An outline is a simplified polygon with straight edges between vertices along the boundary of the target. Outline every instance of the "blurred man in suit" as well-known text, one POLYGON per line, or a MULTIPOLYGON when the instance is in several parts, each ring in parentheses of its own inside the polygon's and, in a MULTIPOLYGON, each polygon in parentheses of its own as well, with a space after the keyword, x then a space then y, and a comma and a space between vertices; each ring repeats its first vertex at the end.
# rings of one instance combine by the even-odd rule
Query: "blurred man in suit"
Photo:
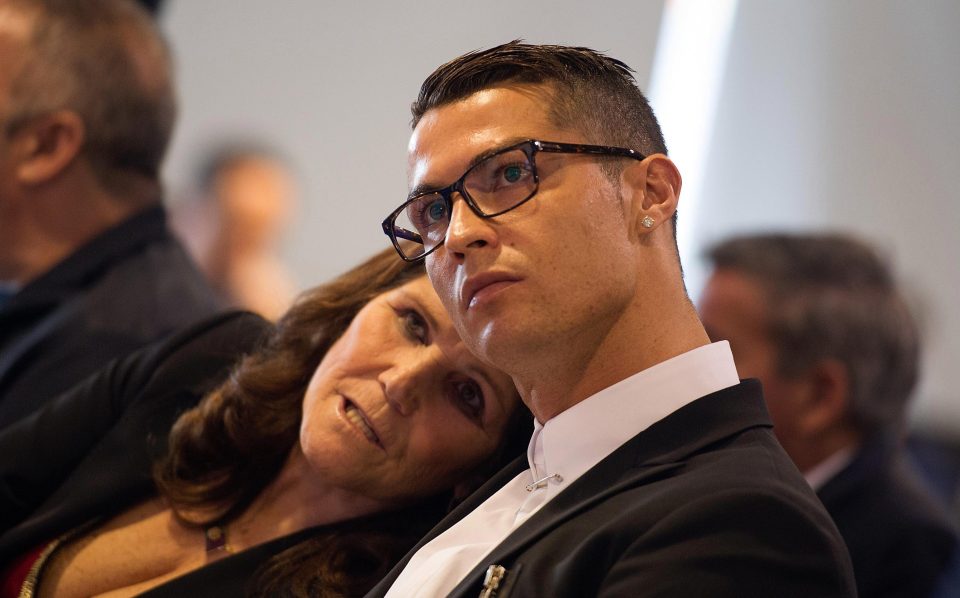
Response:
POLYGON ((713 247, 709 254, 715 268, 702 296, 699 312, 710 337, 729 340, 740 377, 758 377, 779 439, 833 517, 849 548, 860 597, 927 597, 957 549, 957 537, 943 509, 928 494, 910 472, 901 450, 901 436, 908 399, 917 379, 919 344, 917 328, 886 265, 871 248, 852 238, 838 235, 769 234, 734 238, 713 247))
POLYGON ((0 0, 0 248, 0 277, 8 295, 0 306, 0 428, 18 419, 113 358, 215 310, 216 298, 177 242, 167 232, 158 174, 175 119, 175 101, 169 53, 147 12, 130 0, 0 0))

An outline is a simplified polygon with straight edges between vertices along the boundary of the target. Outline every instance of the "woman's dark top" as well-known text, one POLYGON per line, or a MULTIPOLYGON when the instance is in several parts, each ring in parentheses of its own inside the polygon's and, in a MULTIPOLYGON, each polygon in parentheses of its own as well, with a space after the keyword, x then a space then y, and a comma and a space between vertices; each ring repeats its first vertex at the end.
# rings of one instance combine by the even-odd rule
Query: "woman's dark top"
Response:
MULTIPOLYGON (((40 545, 94 519, 118 513, 157 493, 152 478, 152 463, 166 451, 168 431, 176 418, 221 382, 241 356, 255 351, 272 325, 250 312, 234 312, 214 317, 115 362, 26 419, 0 433, 0 569, 40 545)), ((148 596, 239 596, 253 594, 267 579, 270 595, 295 595, 284 583, 301 583, 312 596, 321 592, 318 562, 331 566, 356 589, 342 595, 362 595, 375 584, 442 515, 449 497, 438 497, 410 509, 306 529, 227 557, 148 591, 148 596), (282 562, 283 575, 270 577, 263 571, 282 562)))
POLYGON ((0 432, 0 566, 35 547, 97 517, 117 513, 155 493, 152 477, 152 464, 165 450, 169 429, 179 414, 195 405, 205 394, 223 380, 239 357, 254 350, 271 324, 258 316, 244 312, 232 312, 212 318, 118 360, 53 401, 29 417, 0 432))

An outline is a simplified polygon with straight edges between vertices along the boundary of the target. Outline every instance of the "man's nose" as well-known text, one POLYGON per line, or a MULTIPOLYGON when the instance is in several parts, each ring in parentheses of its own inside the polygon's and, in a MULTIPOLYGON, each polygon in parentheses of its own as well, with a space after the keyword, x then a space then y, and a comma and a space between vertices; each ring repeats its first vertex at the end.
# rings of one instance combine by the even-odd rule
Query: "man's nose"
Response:
POLYGON ((452 198, 450 221, 448 227, 444 243, 447 249, 457 254, 464 255, 471 250, 497 244, 497 233, 490 219, 477 215, 458 192, 452 198))

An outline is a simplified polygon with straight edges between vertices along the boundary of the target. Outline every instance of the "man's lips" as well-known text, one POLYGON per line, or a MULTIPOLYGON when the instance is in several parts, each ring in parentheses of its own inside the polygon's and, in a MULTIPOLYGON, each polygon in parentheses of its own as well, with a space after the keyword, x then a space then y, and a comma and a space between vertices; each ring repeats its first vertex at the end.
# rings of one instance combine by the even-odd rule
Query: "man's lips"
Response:
POLYGON ((461 289, 461 304, 468 308, 472 307, 477 303, 494 295, 503 289, 515 283, 520 280, 517 276, 506 273, 488 272, 469 277, 461 289))
POLYGON ((364 437, 372 443, 382 449, 384 448, 382 443, 372 424, 364 412, 353 402, 348 398, 344 396, 343 413, 346 420, 361 432, 364 437))

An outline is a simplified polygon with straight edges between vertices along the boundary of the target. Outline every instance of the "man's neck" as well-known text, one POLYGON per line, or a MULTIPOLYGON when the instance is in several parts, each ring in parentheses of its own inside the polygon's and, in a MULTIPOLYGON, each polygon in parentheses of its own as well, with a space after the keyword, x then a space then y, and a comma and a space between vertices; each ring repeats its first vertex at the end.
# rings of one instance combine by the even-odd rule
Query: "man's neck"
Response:
POLYGON ((9 240, 10 268, 9 279, 22 287, 47 272, 96 237, 142 210, 153 202, 126 201, 101 193, 84 194, 52 189, 40 196, 30 199, 33 204, 29 213, 19 221, 9 240))
POLYGON ((628 310, 622 320, 595 344, 580 343, 572 339, 564 341, 560 346, 546 347, 526 363, 513 377, 525 404, 530 408, 537 420, 543 423, 581 401, 616 383, 650 367, 710 342, 692 307, 686 308, 690 302, 684 302, 683 307, 676 309, 670 318, 661 314, 659 319, 638 318, 635 310, 628 310))

